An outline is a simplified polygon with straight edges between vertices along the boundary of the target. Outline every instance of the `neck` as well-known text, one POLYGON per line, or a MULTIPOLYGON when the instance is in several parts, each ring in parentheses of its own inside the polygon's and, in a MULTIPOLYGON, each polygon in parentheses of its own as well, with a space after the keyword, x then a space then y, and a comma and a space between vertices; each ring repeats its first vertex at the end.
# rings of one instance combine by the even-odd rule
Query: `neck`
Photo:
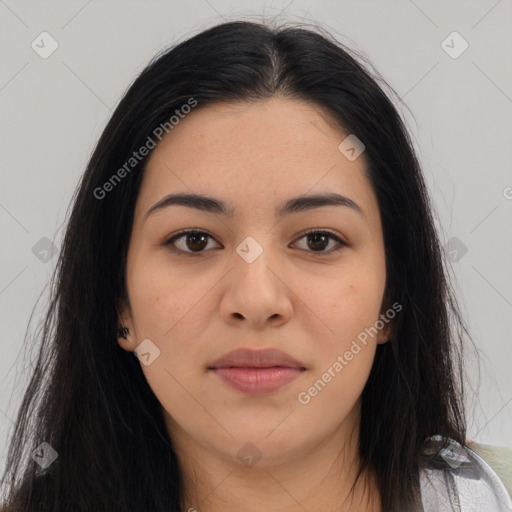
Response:
POLYGON ((237 457, 238 449, 233 449, 234 456, 206 449, 196 443, 167 418, 172 438, 181 467, 185 491, 181 510, 188 512, 227 512, 235 510, 281 512, 303 512, 307 510, 327 510, 331 512, 353 512, 363 510, 370 512, 381 512, 379 490, 369 471, 363 473, 356 482, 359 458, 357 450, 358 429, 349 420, 320 442, 271 459, 263 458, 251 467, 244 466, 237 457))

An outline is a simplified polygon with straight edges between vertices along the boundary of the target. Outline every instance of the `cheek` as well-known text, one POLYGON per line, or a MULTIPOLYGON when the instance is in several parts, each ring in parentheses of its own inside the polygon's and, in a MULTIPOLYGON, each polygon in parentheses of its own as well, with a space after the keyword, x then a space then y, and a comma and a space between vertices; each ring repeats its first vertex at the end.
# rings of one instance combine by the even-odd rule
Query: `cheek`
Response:
POLYGON ((372 330, 379 318, 384 282, 380 275, 367 272, 353 273, 341 277, 335 282, 324 286, 323 290, 310 288, 307 295, 309 302, 314 305, 327 328, 328 335, 322 336, 317 333, 313 337, 315 348, 315 363, 310 376, 299 391, 303 394, 297 397, 305 414, 324 418, 326 429, 333 427, 347 416, 358 400, 365 386, 373 364, 376 348, 376 331, 372 330))
POLYGON ((155 394, 162 404, 188 403, 190 398, 184 390, 196 390, 199 376, 205 363, 204 343, 205 333, 209 331, 215 304, 211 299, 212 290, 219 279, 218 275, 187 276, 179 269, 171 269, 167 263, 154 258, 154 264, 150 266, 148 258, 142 260, 140 266, 132 265, 138 271, 132 274, 128 282, 135 334, 139 343, 144 339, 150 339, 158 348, 160 352, 158 358, 149 366, 142 365, 142 369, 155 394))
POLYGON ((373 326, 379 317, 385 282, 385 277, 376 270, 365 267, 349 266, 337 272, 336 278, 327 280, 310 282, 303 291, 303 301, 321 322, 317 323, 316 327, 320 326, 326 336, 314 337, 319 341, 323 339, 329 344, 335 344, 337 348, 344 345, 355 337, 366 328, 373 326))
POLYGON ((133 315, 135 330, 148 337, 153 336, 155 340, 162 342, 167 339, 172 339, 174 331, 179 330, 180 325, 187 322, 187 317, 208 291, 208 284, 205 280, 199 279, 185 280, 177 269, 169 268, 168 263, 153 257, 153 264, 149 265, 150 257, 133 261, 132 271, 128 276, 128 288, 133 315))
POLYGON ((310 418, 322 418, 321 427, 325 432, 331 431, 348 418, 359 400, 368 379, 372 366, 376 348, 376 344, 356 347, 350 344, 333 353, 319 370, 312 375, 310 381, 301 389, 296 397, 302 414, 310 418), (350 361, 347 357, 347 352, 351 354, 350 361))
POLYGON ((148 337, 160 350, 158 357, 149 365, 142 364, 141 368, 153 392, 165 410, 181 418, 201 415, 201 410, 194 410, 195 401, 190 397, 200 396, 198 389, 198 375, 201 364, 201 348, 199 344, 200 334, 206 330, 205 322, 208 315, 206 311, 207 301, 202 300, 212 285, 199 279, 194 281, 186 280, 174 271, 170 272, 165 266, 156 266, 152 269, 146 265, 140 267, 129 283, 129 289, 135 330, 139 342, 148 337))

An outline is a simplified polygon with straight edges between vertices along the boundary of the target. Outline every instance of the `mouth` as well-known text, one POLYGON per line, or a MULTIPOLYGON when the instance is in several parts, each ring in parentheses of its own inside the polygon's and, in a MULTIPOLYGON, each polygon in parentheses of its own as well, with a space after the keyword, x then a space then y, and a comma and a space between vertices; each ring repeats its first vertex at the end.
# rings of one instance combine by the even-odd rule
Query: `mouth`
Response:
POLYGON ((256 351, 248 349, 239 349, 225 355, 211 364, 208 369, 217 375, 223 383, 230 387, 247 394, 258 395, 267 394, 278 390, 298 378, 306 369, 302 364, 283 352, 275 349, 260 350, 256 351))
POLYGON ((212 369, 214 373, 220 377, 225 384, 244 393, 256 395, 267 394, 276 391, 297 378, 304 370, 286 367, 254 368, 231 367, 227 368, 212 369))

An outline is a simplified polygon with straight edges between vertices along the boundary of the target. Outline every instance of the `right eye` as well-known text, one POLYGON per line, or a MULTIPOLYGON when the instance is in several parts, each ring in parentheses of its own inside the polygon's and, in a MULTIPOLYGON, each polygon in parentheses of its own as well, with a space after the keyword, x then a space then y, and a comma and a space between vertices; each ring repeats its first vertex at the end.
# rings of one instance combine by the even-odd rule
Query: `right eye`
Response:
POLYGON ((206 251, 202 250, 208 245, 208 238, 214 239, 213 237, 204 231, 192 230, 183 230, 164 242, 163 246, 169 246, 171 251, 178 253, 194 255, 198 255, 206 251), (175 245, 178 241, 182 243, 182 247, 176 247, 175 245))

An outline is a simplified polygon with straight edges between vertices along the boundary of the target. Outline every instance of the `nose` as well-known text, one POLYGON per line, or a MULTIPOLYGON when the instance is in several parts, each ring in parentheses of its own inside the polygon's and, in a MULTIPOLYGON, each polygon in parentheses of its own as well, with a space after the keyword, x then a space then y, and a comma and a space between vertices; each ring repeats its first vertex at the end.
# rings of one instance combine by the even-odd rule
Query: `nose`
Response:
MULTIPOLYGON (((247 245, 241 244, 233 258, 233 267, 226 277, 226 285, 220 306, 221 314, 226 321, 238 326, 244 321, 253 329, 263 329, 269 322, 275 327, 287 322, 291 318, 293 311, 292 291, 290 286, 289 279, 279 263, 277 257, 270 256, 272 251, 265 249, 256 253, 257 247, 250 240, 247 245), (241 249, 247 249, 246 254, 241 249)), ((263 245, 260 241, 259 245, 263 249, 263 245)))

